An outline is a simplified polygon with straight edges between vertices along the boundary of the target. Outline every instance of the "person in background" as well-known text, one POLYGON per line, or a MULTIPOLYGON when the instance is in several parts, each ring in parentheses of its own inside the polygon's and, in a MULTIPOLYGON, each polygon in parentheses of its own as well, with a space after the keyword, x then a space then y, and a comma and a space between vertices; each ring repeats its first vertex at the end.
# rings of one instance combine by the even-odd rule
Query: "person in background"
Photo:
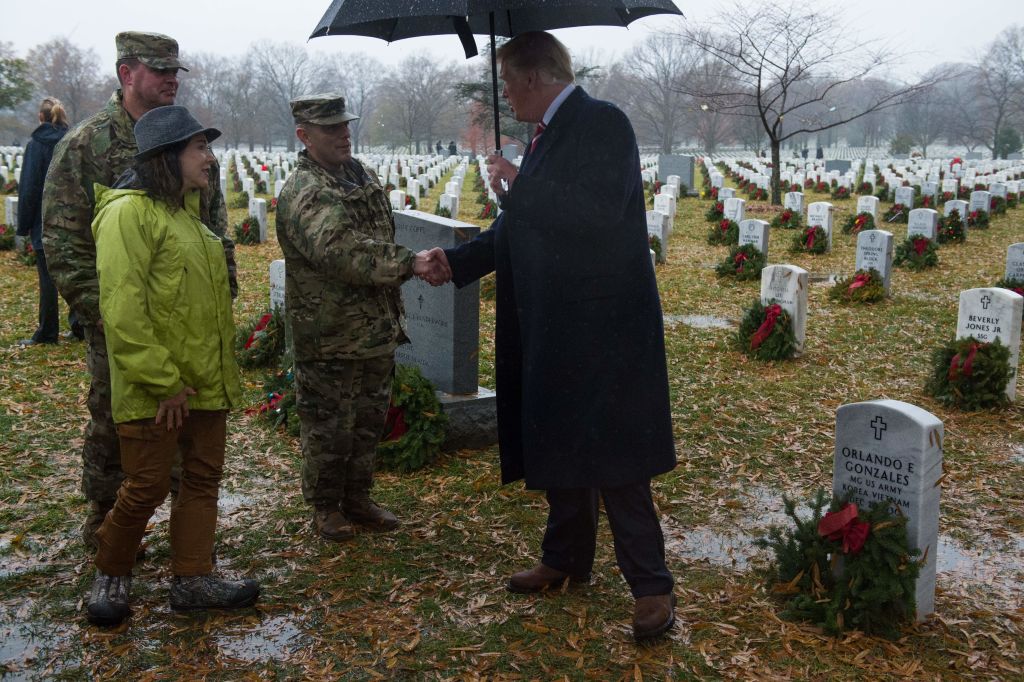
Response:
POLYGON ((148 522, 171 488, 171 470, 180 451, 182 479, 171 507, 170 538, 173 575, 169 600, 173 609, 241 608, 256 603, 260 589, 254 580, 229 580, 213 575, 212 555, 219 489, 224 465, 227 411, 242 403, 239 370, 235 360, 231 288, 221 240, 201 220, 200 192, 208 188, 214 157, 209 144, 221 134, 216 128, 205 128, 182 106, 152 108, 133 127, 138 149, 133 167, 120 178, 115 189, 96 185, 96 216, 93 223, 100 305, 110 366, 112 409, 125 476, 112 508, 97 531, 96 573, 86 608, 89 622, 106 626, 119 624, 128 616, 132 569, 148 522))
MULTIPOLYGON (((30 236, 32 247, 35 253, 39 285, 39 302, 38 325, 32 336, 19 342, 21 346, 58 343, 59 337, 59 319, 58 292, 48 270, 42 239, 42 199, 44 182, 56 144, 63 138, 68 129, 68 117, 60 101, 52 97, 44 97, 41 103, 38 114, 40 124, 33 132, 25 149, 18 191, 18 236, 30 236)), ((69 319, 72 334, 81 340, 83 333, 80 325, 76 325, 73 319, 69 319)))
MULTIPOLYGON (((48 268, 58 289, 83 326, 86 340, 86 361, 91 379, 86 400, 90 416, 82 444, 82 491, 90 506, 82 527, 82 540, 87 549, 96 550, 95 532, 113 506, 123 475, 117 434, 111 412, 110 373, 99 303, 95 247, 90 227, 94 216, 94 184, 112 187, 122 173, 132 165, 137 148, 133 125, 149 110, 174 103, 178 91, 178 70, 187 70, 179 59, 179 43, 163 34, 127 31, 116 34, 116 72, 120 87, 112 95, 103 109, 78 125, 56 146, 43 193, 43 236, 48 268)), ((232 294, 236 290, 233 241, 227 236, 227 212, 219 186, 219 171, 213 165, 209 185, 200 191, 200 211, 204 224, 220 237, 232 284, 232 294)))

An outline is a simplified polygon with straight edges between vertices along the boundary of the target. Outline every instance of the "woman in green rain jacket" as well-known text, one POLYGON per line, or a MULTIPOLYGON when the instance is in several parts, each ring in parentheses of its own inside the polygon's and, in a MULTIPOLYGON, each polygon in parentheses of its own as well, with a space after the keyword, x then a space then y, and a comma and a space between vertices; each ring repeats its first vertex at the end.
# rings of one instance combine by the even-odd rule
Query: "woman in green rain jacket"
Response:
POLYGON ((139 149, 135 163, 118 181, 115 190, 96 185, 96 213, 93 223, 102 320, 111 370, 112 407, 125 475, 114 506, 97 532, 96 575, 88 601, 88 619, 98 625, 116 625, 128 617, 131 572, 148 520, 170 491, 171 468, 180 452, 182 478, 171 508, 170 531, 172 562, 171 606, 176 609, 232 608, 253 605, 260 591, 254 580, 227 580, 213 575, 212 557, 218 493, 224 462, 227 411, 241 403, 239 372, 233 353, 234 329, 227 267, 221 242, 199 219, 199 191, 208 185, 213 156, 208 145, 220 132, 203 126, 182 106, 163 106, 147 112, 134 126, 139 149))

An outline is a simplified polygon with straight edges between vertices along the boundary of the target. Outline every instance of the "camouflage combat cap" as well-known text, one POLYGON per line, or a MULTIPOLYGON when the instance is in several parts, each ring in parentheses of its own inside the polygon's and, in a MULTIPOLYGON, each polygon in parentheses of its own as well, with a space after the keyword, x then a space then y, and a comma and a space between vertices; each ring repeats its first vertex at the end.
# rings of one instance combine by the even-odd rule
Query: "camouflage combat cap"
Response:
POLYGON ((174 68, 188 71, 178 59, 179 49, 177 41, 164 34, 126 31, 116 35, 115 40, 117 55, 117 60, 132 58, 137 59, 143 64, 153 69, 167 69, 174 68))
POLYGON ((325 93, 314 95, 310 95, 291 100, 290 105, 295 124, 308 123, 319 125, 332 125, 359 119, 359 117, 347 112, 344 97, 334 93, 325 93))

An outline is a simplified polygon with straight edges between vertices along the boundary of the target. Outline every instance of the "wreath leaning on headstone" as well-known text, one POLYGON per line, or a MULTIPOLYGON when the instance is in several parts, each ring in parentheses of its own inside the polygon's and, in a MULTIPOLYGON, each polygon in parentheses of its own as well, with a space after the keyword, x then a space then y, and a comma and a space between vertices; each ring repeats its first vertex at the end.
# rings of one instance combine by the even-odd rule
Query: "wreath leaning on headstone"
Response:
POLYGON ((965 243, 966 239, 966 232, 962 217, 958 209, 952 209, 949 214, 940 218, 938 227, 937 240, 939 244, 944 244, 954 242, 961 243, 965 243))
POLYGON ((863 212, 848 217, 844 223, 842 230, 844 234, 858 234, 862 231, 876 229, 874 217, 871 213, 863 212))
POLYGON ((244 192, 239 189, 232 196, 229 207, 235 209, 247 209, 249 205, 249 198, 248 193, 244 192))
POLYGON ((752 280, 760 277, 760 273, 767 264, 766 256, 753 244, 745 244, 740 246, 736 246, 731 249, 729 255, 720 263, 716 267, 716 274, 721 277, 733 277, 739 280, 752 280))
POLYGON ((435 208, 434 214, 446 218, 452 218, 450 208, 442 207, 439 203, 435 208))
POLYGON ((908 223, 909 208, 900 203, 895 203, 885 212, 884 217, 885 222, 892 223, 908 223))
POLYGON ((981 409, 1006 406, 1009 402, 1005 390, 1014 370, 1009 366, 1010 350, 997 339, 990 343, 980 342, 972 336, 954 340, 933 352, 931 374, 925 385, 925 391, 944 404, 970 411, 981 409))
POLYGON ((1007 201, 1003 197, 997 196, 993 196, 991 199, 990 213, 994 215, 1001 215, 1006 213, 1007 207, 1007 201))
POLYGON ((1019 200, 1019 193, 1008 193, 1006 199, 1006 208, 1012 209, 1017 207, 1019 200))
POLYGON ((777 361, 792 358, 796 352, 797 345, 790 315, 773 300, 764 306, 758 298, 746 311, 737 332, 736 341, 740 350, 749 356, 762 361, 777 361))
POLYGON ((801 227, 802 223, 802 216, 799 212, 786 208, 779 214, 774 217, 771 222, 771 227, 790 229, 795 229, 801 227))
POLYGON ((2 188, 2 193, 7 194, 17 194, 19 189, 18 185, 18 181, 12 179, 4 184, 2 188))
POLYGON ((791 248, 792 252, 801 252, 815 254, 821 254, 826 252, 828 248, 828 239, 824 229, 820 226, 810 226, 803 229, 799 234, 794 237, 791 248))
POLYGON ((708 231, 707 242, 712 245, 732 245, 738 243, 739 235, 739 230, 738 225, 735 221, 725 218, 723 218, 714 226, 708 231))
POLYGON ((260 238, 260 225, 257 217, 250 215, 234 225, 234 240, 236 244, 249 245, 259 244, 260 238))
POLYGON ((13 250, 15 243, 15 235, 13 230, 9 229, 7 225, 0 223, 0 251, 13 250))
POLYGON ((756 545, 774 551, 774 560, 770 569, 771 591, 786 601, 781 615, 787 618, 815 623, 831 634, 839 634, 846 630, 857 629, 869 634, 894 639, 900 635, 901 626, 914 621, 916 614, 916 582, 924 558, 917 559, 921 551, 910 548, 906 530, 907 520, 898 510, 892 515, 887 501, 878 502, 866 510, 860 509, 847 498, 832 498, 828 513, 822 513, 830 498, 824 490, 819 490, 810 504, 811 517, 803 520, 797 515, 794 502, 784 496, 784 511, 794 524, 791 528, 770 527, 766 536, 756 540, 756 545))
POLYGON ((279 308, 248 321, 236 330, 236 357, 239 365, 246 368, 271 366, 277 363, 285 352, 285 324, 279 308))
POLYGON ((908 268, 914 271, 919 271, 933 267, 938 264, 938 247, 935 242, 920 235, 915 235, 908 238, 896 247, 893 261, 894 265, 908 268))
POLYGON ((655 263, 664 263, 663 245, 661 239, 656 235, 652 234, 648 234, 649 249, 655 253, 655 263))
POLYGON ((23 244, 23 247, 19 250, 17 255, 19 262, 28 267, 35 267, 37 262, 37 255, 29 239, 26 239, 23 244))
POLYGON ((996 287, 1008 289, 1024 297, 1024 280, 1005 278, 996 283, 994 286, 996 287))
POLYGON ((381 467, 400 472, 409 472, 422 468, 435 460, 445 439, 448 417, 444 414, 431 382, 425 378, 417 367, 401 365, 396 366, 383 438, 377 448, 377 461, 381 467))
POLYGON ((724 216, 724 201, 714 201, 705 213, 705 219, 709 222, 719 222, 724 216))
POLYGON ((874 269, 868 270, 859 270, 851 277, 838 280, 829 292, 829 298, 834 301, 860 303, 874 303, 885 299, 885 291, 883 279, 880 273, 874 269))
POLYGON ((971 211, 968 216, 968 226, 977 228, 978 229, 988 229, 990 222, 989 214, 986 210, 980 210, 971 211))

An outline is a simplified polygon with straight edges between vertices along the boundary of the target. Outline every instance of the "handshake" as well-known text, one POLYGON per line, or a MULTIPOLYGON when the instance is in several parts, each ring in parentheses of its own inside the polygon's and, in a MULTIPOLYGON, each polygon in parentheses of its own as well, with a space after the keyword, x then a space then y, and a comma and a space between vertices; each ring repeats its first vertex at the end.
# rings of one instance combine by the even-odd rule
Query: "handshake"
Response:
POLYGON ((452 272, 443 249, 436 247, 432 249, 421 251, 416 254, 413 265, 413 273, 426 282, 435 287, 448 283, 452 277, 452 272))

